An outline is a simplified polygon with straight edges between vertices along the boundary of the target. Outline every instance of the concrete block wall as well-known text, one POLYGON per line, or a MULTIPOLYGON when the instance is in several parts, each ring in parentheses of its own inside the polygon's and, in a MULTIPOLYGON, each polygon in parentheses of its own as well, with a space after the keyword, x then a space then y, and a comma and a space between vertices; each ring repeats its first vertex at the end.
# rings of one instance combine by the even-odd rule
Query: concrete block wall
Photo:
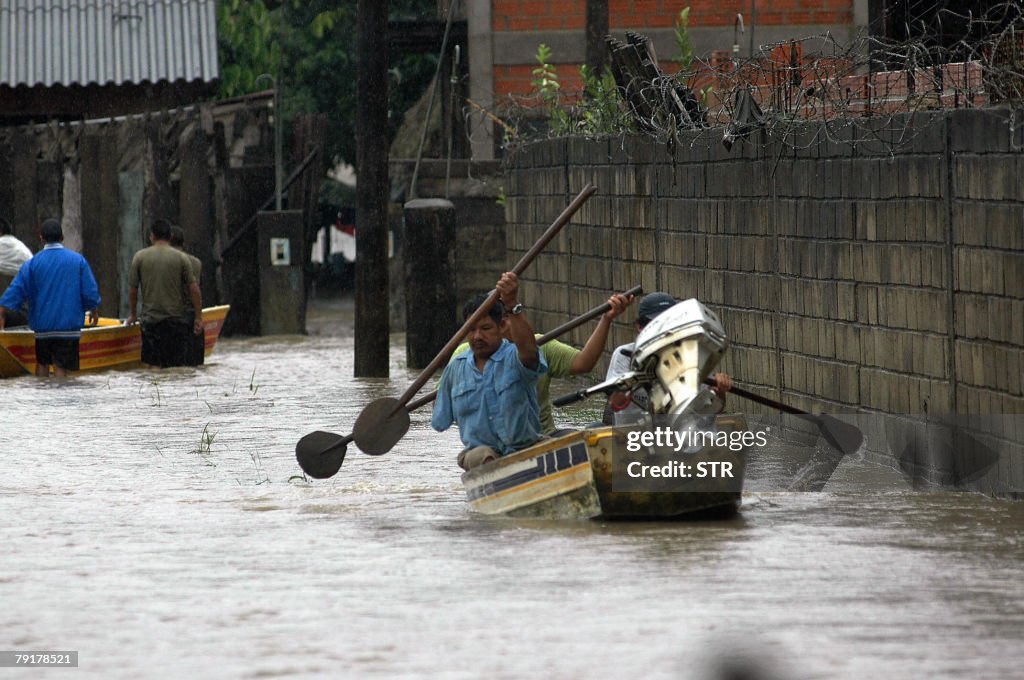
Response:
MULTIPOLYGON (((869 452, 897 464, 906 447, 893 423, 928 424, 953 420, 968 434, 998 454, 999 463, 956 483, 990 492, 1024 491, 1024 334, 1024 185, 1019 180, 1024 161, 1024 135, 1008 110, 958 110, 891 119, 885 129, 846 131, 846 141, 812 124, 800 132, 795 145, 780 145, 760 132, 730 153, 704 135, 681 139, 674 155, 664 145, 639 137, 549 140, 526 146, 511 156, 507 173, 508 261, 515 262, 587 181, 599 189, 527 273, 524 288, 538 330, 551 328, 605 300, 610 292, 642 283, 647 291, 662 289, 680 298, 696 296, 721 314, 732 344, 723 368, 751 389, 809 411, 856 414, 867 436, 869 452)), ((609 346, 632 339, 633 310, 615 327, 609 346)), ((592 329, 584 327, 569 337, 579 346, 592 329)))

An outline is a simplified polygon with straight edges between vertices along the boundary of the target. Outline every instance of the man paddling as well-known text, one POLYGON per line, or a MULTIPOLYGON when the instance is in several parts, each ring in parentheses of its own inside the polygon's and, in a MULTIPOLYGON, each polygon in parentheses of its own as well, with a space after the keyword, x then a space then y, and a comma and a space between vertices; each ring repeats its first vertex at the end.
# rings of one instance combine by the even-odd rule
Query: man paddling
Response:
MULTIPOLYGON (((581 350, 555 339, 550 340, 539 348, 548 366, 548 371, 538 379, 536 390, 539 404, 542 433, 549 436, 555 436, 569 432, 569 430, 556 430, 553 417, 550 393, 550 383, 553 378, 563 378, 590 373, 598 362, 604 349, 612 322, 624 312, 634 299, 632 295, 613 294, 607 301, 609 310, 602 315, 597 325, 581 350)), ((449 363, 470 347, 467 341, 456 348, 449 363)), ((505 335, 511 341, 511 336, 505 335)))
MULTIPOLYGON (((453 423, 458 425, 460 437, 464 446, 457 459, 459 466, 467 470, 531 445, 542 437, 536 388, 539 377, 547 372, 547 363, 539 351, 533 331, 523 312, 523 306, 518 299, 519 282, 515 272, 505 272, 497 284, 498 300, 485 316, 469 329, 468 339, 471 352, 463 352, 446 367, 442 377, 433 411, 432 426, 437 431, 447 430, 453 423)), ((464 318, 469 319, 486 298, 475 298, 464 305, 464 318)))

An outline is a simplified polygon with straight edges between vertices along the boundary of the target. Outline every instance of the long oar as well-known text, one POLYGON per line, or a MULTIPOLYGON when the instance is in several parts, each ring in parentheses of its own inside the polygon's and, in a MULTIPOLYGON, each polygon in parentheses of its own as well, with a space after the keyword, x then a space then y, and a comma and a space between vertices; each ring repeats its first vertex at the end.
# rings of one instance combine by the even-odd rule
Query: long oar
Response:
MULTIPOLYGON (((356 438, 353 434, 343 437, 332 433, 321 431, 317 431, 304 436, 301 442, 306 449, 316 452, 326 451, 344 448, 356 438)), ((571 330, 606 313, 612 306, 606 302, 601 305, 546 333, 537 340, 538 346, 543 345, 571 330)), ((409 402, 404 409, 408 412, 412 412, 420 407, 430 403, 436 399, 439 391, 435 390, 423 396, 409 402)), ((332 476, 337 472, 337 468, 332 469, 328 466, 336 463, 340 468, 340 462, 332 459, 329 463, 324 461, 328 467, 316 471, 329 473, 319 477, 304 467, 305 471, 312 476, 320 478, 332 476)), ((642 286, 638 285, 622 293, 626 297, 642 294, 642 286)), ((326 457, 319 456, 313 459, 313 465, 326 457)), ((344 457, 344 449, 339 456, 344 457)), ((300 458, 300 464, 304 461, 300 458)))
MULTIPOLYGON (((734 385, 730 389, 731 394, 795 415, 816 425, 827 441, 844 454, 854 453, 859 449, 863 441, 863 434, 856 426, 827 415, 815 415, 792 406, 748 391, 734 385)), ((623 388, 613 379, 599 384, 564 395, 553 400, 553 405, 559 407, 580 401, 596 393, 608 393, 623 388)), ((713 386, 715 382, 709 378, 704 383, 713 386)))
MULTIPOLYGON (((748 391, 733 385, 729 393, 779 410, 799 417, 816 425, 823 436, 830 444, 845 454, 850 454, 856 452, 863 442, 863 434, 859 428, 829 415, 815 415, 792 406, 748 391)), ((706 380, 706 384, 714 384, 711 380, 706 380)))
MULTIPOLYGON (((354 441, 363 452, 372 455, 381 455, 390 450, 408 431, 409 423, 407 404, 418 391, 448 359, 450 355, 475 324, 488 313, 499 296, 496 288, 448 342, 399 399, 384 397, 371 402, 358 416, 351 435, 345 437, 321 431, 315 431, 301 438, 296 446, 296 458, 302 470, 314 478, 328 478, 337 473, 344 459, 348 444, 354 441)), ((515 266, 511 271, 519 276, 597 189, 588 183, 515 266)))
MULTIPOLYGON (((602 315, 611 309, 611 305, 606 302, 552 330, 537 339, 537 345, 541 346, 589 321, 602 315)), ((412 411, 435 400, 439 392, 435 390, 410 402, 406 407, 408 411, 412 411)), ((642 286, 639 285, 621 293, 625 297, 640 295, 643 291, 642 286)))

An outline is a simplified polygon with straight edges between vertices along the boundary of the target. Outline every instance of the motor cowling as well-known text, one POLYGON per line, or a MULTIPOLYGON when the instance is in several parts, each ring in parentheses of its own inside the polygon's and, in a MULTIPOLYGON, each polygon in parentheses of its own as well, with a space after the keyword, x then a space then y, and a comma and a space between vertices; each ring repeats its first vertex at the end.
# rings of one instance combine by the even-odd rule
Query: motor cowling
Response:
POLYGON ((704 413, 714 409, 717 399, 703 383, 719 363, 729 342, 717 316, 696 299, 688 299, 677 304, 660 314, 645 326, 637 338, 631 364, 632 370, 646 373, 652 377, 649 408, 652 413, 677 414, 688 412, 704 413))

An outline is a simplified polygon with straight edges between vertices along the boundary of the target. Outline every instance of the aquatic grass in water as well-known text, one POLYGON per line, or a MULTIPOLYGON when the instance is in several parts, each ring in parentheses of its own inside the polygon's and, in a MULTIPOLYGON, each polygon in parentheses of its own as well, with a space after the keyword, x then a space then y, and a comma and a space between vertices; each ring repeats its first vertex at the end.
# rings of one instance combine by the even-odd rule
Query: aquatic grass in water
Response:
POLYGON ((212 467, 216 467, 216 464, 209 458, 212 454, 211 448, 217 434, 209 430, 209 422, 204 427, 197 448, 192 451, 203 458, 205 464, 212 467))
POLYGON ((261 455, 258 450, 249 454, 255 470, 256 485, 269 484, 271 481, 268 475, 264 469, 261 455))

